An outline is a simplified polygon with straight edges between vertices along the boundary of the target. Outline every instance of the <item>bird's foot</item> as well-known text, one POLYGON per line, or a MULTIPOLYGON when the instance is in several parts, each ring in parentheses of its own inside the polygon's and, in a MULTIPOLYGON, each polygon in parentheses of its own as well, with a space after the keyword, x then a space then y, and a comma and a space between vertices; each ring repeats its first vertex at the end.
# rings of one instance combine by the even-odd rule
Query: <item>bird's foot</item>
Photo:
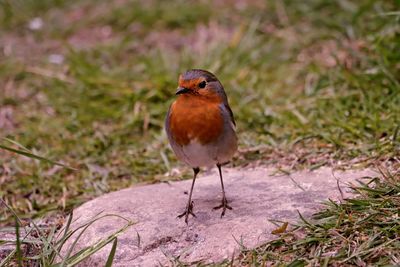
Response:
POLYGON ((184 216, 185 216, 185 223, 188 224, 188 220, 189 214, 193 216, 193 217, 197 217, 196 216, 193 212, 193 200, 188 206, 187 204, 187 208, 186 206, 185 212, 184 212, 176 217, 181 218, 184 216))
POLYGON ((221 219, 225 214, 226 209, 232 210, 232 207, 228 205, 228 202, 226 198, 224 197, 223 197, 221 205, 217 206, 212 209, 216 210, 222 208, 221 219))

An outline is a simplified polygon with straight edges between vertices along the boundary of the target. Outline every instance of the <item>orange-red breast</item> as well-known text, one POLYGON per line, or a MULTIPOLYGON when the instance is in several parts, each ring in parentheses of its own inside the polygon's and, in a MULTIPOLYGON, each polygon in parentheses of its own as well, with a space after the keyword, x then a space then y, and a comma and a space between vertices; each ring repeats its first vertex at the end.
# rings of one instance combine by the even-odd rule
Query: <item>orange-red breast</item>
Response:
POLYGON ((226 209, 231 209, 226 198, 225 193, 222 175, 221 166, 225 163, 229 161, 237 149, 237 137, 235 131, 235 121, 224 90, 222 85, 215 75, 207 71, 199 69, 192 69, 180 75, 178 88, 176 92, 177 98, 170 107, 167 115, 165 124, 167 134, 170 144, 178 159, 184 162, 188 165, 193 168, 194 173, 187 206, 184 212, 177 217, 184 217, 187 224, 189 213, 195 217, 193 210, 193 203, 191 199, 196 177, 200 170, 200 167, 207 167, 215 164, 218 167, 223 195, 221 204, 213 209, 222 208, 221 218, 225 213, 226 209))

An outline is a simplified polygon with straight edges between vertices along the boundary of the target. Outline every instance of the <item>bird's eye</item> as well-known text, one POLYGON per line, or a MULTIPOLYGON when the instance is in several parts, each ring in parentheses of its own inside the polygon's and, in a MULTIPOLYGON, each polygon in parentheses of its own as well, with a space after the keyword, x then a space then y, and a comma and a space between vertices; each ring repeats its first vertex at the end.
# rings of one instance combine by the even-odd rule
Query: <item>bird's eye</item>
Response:
POLYGON ((199 83, 199 88, 205 88, 206 86, 206 81, 203 81, 199 83))

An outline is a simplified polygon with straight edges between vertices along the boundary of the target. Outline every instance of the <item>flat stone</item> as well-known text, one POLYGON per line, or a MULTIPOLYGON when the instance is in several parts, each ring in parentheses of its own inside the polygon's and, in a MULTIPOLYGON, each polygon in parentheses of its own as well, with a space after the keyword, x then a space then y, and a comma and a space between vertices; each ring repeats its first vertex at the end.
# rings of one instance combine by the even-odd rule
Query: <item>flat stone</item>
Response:
MULTIPOLYGON (((337 200, 350 191, 346 185, 350 183, 357 184, 356 180, 366 176, 373 176, 377 174, 371 170, 334 171, 329 168, 321 168, 315 171, 304 171, 286 175, 279 175, 274 169, 259 168, 255 169, 223 169, 227 199, 234 210, 228 210, 223 218, 220 217, 221 211, 211 209, 221 203, 221 190, 218 174, 215 170, 207 174, 201 173, 196 181, 193 196, 195 218, 190 216, 188 225, 176 216, 184 210, 188 197, 187 192, 190 188, 191 180, 134 187, 107 194, 85 203, 74 211, 73 229, 89 221, 98 214, 116 214, 136 222, 118 237, 118 245, 113 266, 142 266, 169 265, 174 258, 186 263, 201 261, 208 263, 216 263, 238 254, 241 246, 252 248, 277 237, 270 233, 278 227, 269 221, 276 220, 284 222, 298 222, 298 211, 305 216, 309 216, 320 208, 323 201, 329 199, 337 200)), ((126 224, 124 220, 114 217, 107 217, 97 221, 89 227, 79 240, 74 250, 88 246, 101 238, 108 236, 126 224)), ((83 266, 104 266, 111 248, 110 243, 84 262, 83 266)), ((66 245, 66 249, 70 246, 74 237, 66 245)))

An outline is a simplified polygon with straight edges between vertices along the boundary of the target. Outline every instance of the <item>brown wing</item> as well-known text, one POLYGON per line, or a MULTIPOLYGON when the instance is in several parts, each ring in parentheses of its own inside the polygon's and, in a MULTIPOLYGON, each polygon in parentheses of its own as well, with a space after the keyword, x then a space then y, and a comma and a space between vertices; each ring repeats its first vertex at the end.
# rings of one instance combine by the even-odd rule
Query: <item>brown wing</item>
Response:
POLYGON ((226 102, 224 105, 224 106, 228 111, 232 122, 236 127, 236 125, 233 113, 230 107, 226 102))

